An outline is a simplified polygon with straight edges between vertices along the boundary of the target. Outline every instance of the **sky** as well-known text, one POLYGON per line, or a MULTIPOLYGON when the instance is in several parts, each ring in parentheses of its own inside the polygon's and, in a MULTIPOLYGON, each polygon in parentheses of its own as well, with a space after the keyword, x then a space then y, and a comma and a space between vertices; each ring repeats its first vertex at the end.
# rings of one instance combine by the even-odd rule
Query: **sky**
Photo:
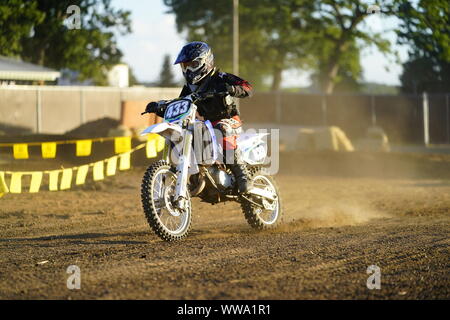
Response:
MULTIPOLYGON (((175 21, 175 15, 167 13, 168 9, 161 0, 113 0, 112 5, 116 8, 122 8, 131 11, 132 33, 125 36, 118 36, 118 44, 124 55, 124 61, 132 67, 134 73, 139 81, 149 82, 156 81, 159 77, 164 55, 168 53, 173 61, 181 48, 186 42, 182 34, 177 33, 175 21)), ((373 48, 366 48, 361 55, 361 63, 363 67, 363 81, 374 82, 392 85, 400 85, 399 77, 402 71, 401 66, 373 48)), ((304 87, 309 85, 309 73, 300 71, 295 70, 283 72, 283 87, 304 87)), ((379 15, 375 14, 365 20, 364 30, 382 31, 394 27, 397 22, 395 18, 383 19, 379 15)), ((395 33, 384 31, 383 35, 394 44, 393 48, 397 51, 401 61, 405 61, 407 57, 407 47, 395 45, 395 33)), ((176 80, 182 80, 181 70, 179 66, 172 66, 176 80)))

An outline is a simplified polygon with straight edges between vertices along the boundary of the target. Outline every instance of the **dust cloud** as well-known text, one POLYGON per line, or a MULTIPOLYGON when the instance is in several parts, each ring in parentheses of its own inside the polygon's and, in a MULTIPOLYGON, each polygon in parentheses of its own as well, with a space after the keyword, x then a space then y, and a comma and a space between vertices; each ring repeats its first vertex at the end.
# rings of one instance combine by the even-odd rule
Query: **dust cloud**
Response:
MULTIPOLYGON (((384 208, 384 202, 390 199, 391 203, 398 203, 400 198, 411 197, 411 183, 415 182, 414 186, 424 185, 426 181, 438 179, 445 182, 450 176, 450 154, 421 154, 360 152, 342 153, 318 152, 314 153, 300 152, 281 153, 280 174, 285 176, 291 183, 291 189, 282 185, 282 196, 291 201, 284 201, 284 222, 280 229, 288 231, 315 228, 324 228, 363 225, 377 219, 390 218, 394 211, 402 212, 402 206, 389 206, 388 213, 384 208), (403 183, 410 180, 410 184, 403 183)), ((433 193, 428 189, 420 190, 420 198, 426 198, 431 197, 433 193)), ((417 200, 419 190, 415 189, 415 195, 406 204, 412 204, 413 200, 417 200)), ((411 212, 416 208, 409 208, 411 212)))
POLYGON ((285 223, 281 228, 290 231, 294 229, 323 228, 333 227, 352 226, 363 224, 375 219, 387 218, 391 217, 386 213, 380 212, 363 205, 354 203, 336 203, 332 204, 320 204, 316 207, 300 209, 286 212, 285 223))

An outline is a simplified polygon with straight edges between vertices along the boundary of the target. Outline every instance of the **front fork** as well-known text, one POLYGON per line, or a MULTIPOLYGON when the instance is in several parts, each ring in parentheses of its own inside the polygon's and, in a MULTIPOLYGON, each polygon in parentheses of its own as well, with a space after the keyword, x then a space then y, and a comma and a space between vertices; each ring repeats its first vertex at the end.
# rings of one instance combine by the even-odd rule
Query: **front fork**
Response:
POLYGON ((179 162, 176 168, 177 172, 177 180, 175 193, 176 205, 179 209, 184 209, 185 205, 184 201, 185 202, 188 198, 187 193, 187 183, 190 160, 191 159, 192 145, 193 134, 191 130, 186 130, 183 142, 182 156, 179 158, 179 162))

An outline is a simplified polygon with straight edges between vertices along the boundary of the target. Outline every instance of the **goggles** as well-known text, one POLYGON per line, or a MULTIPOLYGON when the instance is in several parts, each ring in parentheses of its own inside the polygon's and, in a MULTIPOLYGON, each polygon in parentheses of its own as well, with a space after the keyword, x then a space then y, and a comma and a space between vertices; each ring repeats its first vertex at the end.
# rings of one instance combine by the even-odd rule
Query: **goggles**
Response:
POLYGON ((195 71, 196 70, 201 66, 201 61, 199 60, 194 60, 186 62, 181 62, 180 64, 183 71, 184 72, 187 70, 195 71))

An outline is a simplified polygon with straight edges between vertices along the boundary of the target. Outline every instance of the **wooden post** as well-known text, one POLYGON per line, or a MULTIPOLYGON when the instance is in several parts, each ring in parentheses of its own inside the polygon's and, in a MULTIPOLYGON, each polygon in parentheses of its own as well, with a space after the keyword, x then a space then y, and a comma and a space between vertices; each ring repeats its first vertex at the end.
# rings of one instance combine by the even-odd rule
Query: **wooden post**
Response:
POLYGON ((424 92, 423 95, 423 113, 424 141, 425 146, 428 146, 430 141, 429 136, 429 110, 428 97, 426 92, 424 92))
POLYGON ((321 105, 322 109, 323 125, 326 126, 327 124, 327 109, 326 94, 322 94, 322 98, 321 105))
POLYGON ((233 0, 233 73, 236 75, 240 74, 239 73, 239 0, 233 0))
POLYGON ((42 129, 42 107, 41 90, 42 89, 38 88, 36 90, 36 133, 41 133, 42 129))

